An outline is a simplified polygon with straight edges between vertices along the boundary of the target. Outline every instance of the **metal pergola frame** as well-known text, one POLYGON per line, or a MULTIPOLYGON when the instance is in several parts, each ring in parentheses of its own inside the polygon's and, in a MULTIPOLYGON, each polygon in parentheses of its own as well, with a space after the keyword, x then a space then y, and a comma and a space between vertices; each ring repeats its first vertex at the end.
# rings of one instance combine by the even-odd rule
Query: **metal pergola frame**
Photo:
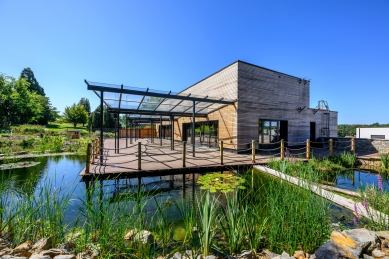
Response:
MULTIPOLYGON (((126 114, 126 147, 127 145, 127 123, 129 119, 132 126, 133 122, 140 123, 148 123, 159 122, 162 126, 162 121, 171 121, 171 149, 174 150, 174 121, 181 117, 192 117, 192 156, 195 156, 195 117, 207 117, 207 115, 228 105, 234 104, 237 100, 229 100, 222 98, 213 98, 208 96, 199 96, 188 93, 174 93, 171 91, 164 91, 131 87, 110 84, 98 83, 84 80, 87 85, 87 89, 93 91, 100 99, 100 119, 101 123, 100 138, 101 147, 100 150, 100 163, 103 163, 103 108, 104 104, 108 107, 108 111, 117 115, 117 122, 118 132, 117 140, 115 132, 115 153, 119 151, 119 114, 126 114)), ((160 135, 160 143, 162 146, 162 135, 160 135)), ((132 135, 130 139, 132 144, 132 135)))

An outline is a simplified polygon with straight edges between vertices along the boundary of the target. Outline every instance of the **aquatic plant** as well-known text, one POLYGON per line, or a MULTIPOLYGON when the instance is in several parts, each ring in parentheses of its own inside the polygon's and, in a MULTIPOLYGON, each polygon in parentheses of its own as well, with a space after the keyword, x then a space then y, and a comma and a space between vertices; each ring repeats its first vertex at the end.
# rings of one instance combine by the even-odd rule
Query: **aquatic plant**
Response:
POLYGON ((234 175, 230 173, 225 174, 217 173, 212 173, 210 174, 206 174, 199 177, 197 183, 201 185, 200 189, 207 190, 208 190, 212 193, 219 191, 223 193, 233 192, 235 188, 241 189, 245 189, 246 188, 242 185, 245 181, 244 179, 238 176, 234 175))

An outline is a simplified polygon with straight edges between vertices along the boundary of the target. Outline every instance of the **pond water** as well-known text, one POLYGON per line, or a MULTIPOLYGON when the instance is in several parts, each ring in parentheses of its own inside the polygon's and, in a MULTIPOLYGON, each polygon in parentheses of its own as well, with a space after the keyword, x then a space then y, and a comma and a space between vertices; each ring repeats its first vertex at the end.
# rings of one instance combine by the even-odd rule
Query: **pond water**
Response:
MULTIPOLYGON (((62 188, 72 191, 72 200, 65 214, 65 222, 71 224, 76 220, 79 215, 80 208, 84 206, 87 199, 86 191, 87 183, 81 181, 79 174, 85 165, 85 156, 55 156, 30 159, 19 160, 16 162, 31 161, 35 161, 40 163, 32 167, 7 170, 0 171, 7 179, 15 189, 24 192, 31 192, 49 180, 57 190, 62 188), (26 178, 30 183, 31 189, 25 189, 26 178)), ((157 208, 157 203, 162 204, 166 204, 167 212, 171 221, 175 221, 180 219, 180 214, 177 208, 172 205, 177 198, 188 197, 192 197, 200 191, 198 186, 195 184, 200 174, 189 174, 149 177, 128 179, 106 180, 101 182, 104 195, 115 202, 121 203, 125 206, 136 206, 136 202, 134 196, 141 187, 144 196, 148 196, 152 197, 145 206, 146 215, 150 219, 157 208)), ((337 177, 337 187, 352 189, 353 186, 357 186, 361 183, 367 183, 374 182, 376 175, 356 171, 353 177, 354 181, 354 185, 350 184, 349 174, 337 177)), ((354 215, 349 211, 341 208, 335 205, 331 205, 330 212, 328 216, 333 223, 341 222, 345 227, 352 227, 354 215)), ((257 176, 262 179, 271 179, 265 174, 257 176)))
MULTIPOLYGON (((378 172, 374 171, 349 170, 338 173, 334 181, 334 186, 340 188, 349 190, 358 191, 359 188, 363 188, 365 186, 378 185, 378 172)), ((389 189, 389 179, 383 175, 383 185, 384 189, 389 189)))

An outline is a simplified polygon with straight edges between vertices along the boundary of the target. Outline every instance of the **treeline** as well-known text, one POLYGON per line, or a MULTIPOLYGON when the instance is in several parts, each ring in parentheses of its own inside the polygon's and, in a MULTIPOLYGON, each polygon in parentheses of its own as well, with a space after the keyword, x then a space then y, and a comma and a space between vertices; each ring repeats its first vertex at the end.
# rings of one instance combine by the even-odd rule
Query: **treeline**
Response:
POLYGON ((0 128, 5 128, 12 125, 25 124, 35 124, 46 125, 49 121, 54 121, 58 118, 59 114, 56 108, 52 106, 49 97, 46 97, 43 87, 40 86, 34 75, 33 71, 29 68, 25 68, 21 73, 20 77, 17 79, 11 76, 0 73, 0 128))
POLYGON ((338 127, 338 135, 339 137, 352 136, 356 136, 356 129, 359 128, 372 128, 385 127, 389 127, 389 124, 381 124, 377 122, 376 123, 370 124, 339 124, 338 127))

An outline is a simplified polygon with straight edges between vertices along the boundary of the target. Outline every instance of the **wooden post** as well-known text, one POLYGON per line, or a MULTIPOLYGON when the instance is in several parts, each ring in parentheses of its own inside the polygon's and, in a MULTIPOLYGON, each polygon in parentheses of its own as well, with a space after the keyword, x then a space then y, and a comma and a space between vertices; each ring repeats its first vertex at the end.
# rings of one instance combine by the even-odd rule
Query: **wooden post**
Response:
POLYGON ((333 139, 330 139, 329 142, 329 157, 332 157, 333 155, 333 139))
POLYGON ((141 142, 138 142, 138 170, 141 170, 141 142))
POLYGON ((183 167, 186 167, 186 141, 183 141, 183 153, 182 151, 183 155, 183 159, 182 157, 183 164, 183 167))
POLYGON ((221 160, 220 164, 223 165, 223 141, 220 141, 220 162, 221 160))
POLYGON ((284 160, 285 153, 284 150, 284 141, 285 140, 281 139, 280 144, 280 156, 281 160, 284 160))
POLYGON ((355 153, 355 140, 353 137, 351 140, 351 152, 354 153, 355 153))
POLYGON ((87 147, 87 151, 86 166, 85 173, 89 173, 90 168, 91 156, 91 147, 92 147, 91 143, 88 143, 87 147))
POLYGON ((92 140, 91 151, 91 163, 94 164, 95 160, 95 152, 96 146, 95 142, 96 144, 95 140, 92 140))
POLYGON ((310 141, 311 140, 307 139, 306 144, 306 159, 310 159, 310 141))
POLYGON ((252 140, 252 163, 255 163, 255 140, 252 140))

